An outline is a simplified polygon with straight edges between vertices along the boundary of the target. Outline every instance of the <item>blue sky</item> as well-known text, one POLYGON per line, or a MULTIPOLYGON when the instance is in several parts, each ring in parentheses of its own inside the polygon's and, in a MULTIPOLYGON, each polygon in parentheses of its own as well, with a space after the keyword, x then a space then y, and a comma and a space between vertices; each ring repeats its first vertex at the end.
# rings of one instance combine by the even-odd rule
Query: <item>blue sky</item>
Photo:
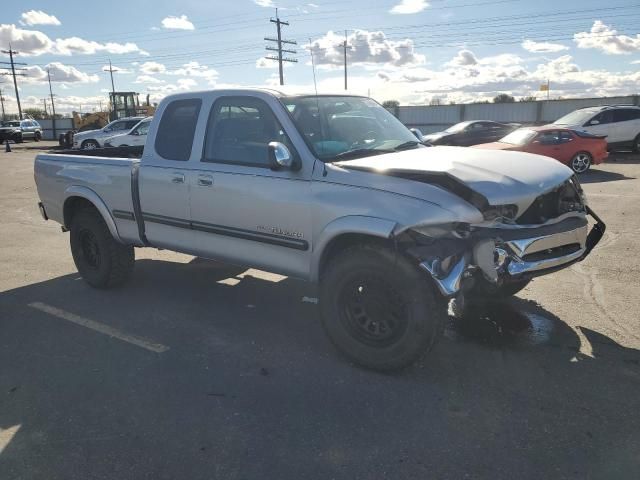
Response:
MULTIPOLYGON (((342 42, 347 29, 350 92, 374 96, 378 100, 396 99, 405 104, 464 102, 491 98, 502 91, 518 96, 547 96, 538 89, 549 78, 552 97, 576 97, 640 93, 640 3, 588 0, 559 2, 511 0, 237 0, 233 1, 159 0, 93 2, 72 0, 5 2, 0 23, 0 47, 7 49, 9 42, 21 53, 16 60, 29 64, 19 80, 23 106, 40 106, 47 93, 46 68, 51 70, 60 111, 90 111, 105 103, 111 80, 103 69, 110 59, 119 72, 114 75, 117 90, 131 90, 150 95, 155 102, 173 92, 243 85, 278 85, 276 62, 264 60, 265 36, 275 36, 275 26, 269 21, 278 6, 280 18, 291 23, 282 29, 284 37, 297 41, 297 63, 285 67, 286 89, 310 91, 313 87, 310 50, 316 59, 318 87, 321 92, 343 91, 342 42)), ((15 108, 13 87, 8 76, 0 76, 0 82, 10 111, 15 108)))

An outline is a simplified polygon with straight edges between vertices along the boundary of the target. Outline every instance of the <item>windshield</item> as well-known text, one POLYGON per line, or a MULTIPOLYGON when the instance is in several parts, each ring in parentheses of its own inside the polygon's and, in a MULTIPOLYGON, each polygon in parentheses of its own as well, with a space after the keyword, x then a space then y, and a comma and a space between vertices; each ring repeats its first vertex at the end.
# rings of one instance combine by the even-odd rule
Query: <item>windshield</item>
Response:
POLYGON ((134 134, 132 133, 136 132, 140 135, 147 135, 149 128, 150 124, 150 120, 144 120, 140 122, 128 133, 130 134, 134 134))
POLYGON ((524 145, 528 143, 535 136, 537 132, 533 130, 529 129, 518 129, 499 140, 499 141, 503 143, 507 143, 517 145, 524 145))
POLYGON ((370 98, 343 96, 303 96, 283 98, 281 100, 289 112, 296 126, 318 158, 326 161, 369 156, 409 148, 423 147, 410 130, 379 104, 370 98))
POLYGON ((563 125, 581 125, 585 123, 594 116, 597 112, 597 110, 577 110, 570 113, 553 122, 554 124, 563 125))
POLYGON ((464 130, 471 122, 462 122, 452 126, 445 130, 445 132, 450 133, 458 133, 464 130))
POLYGON ((2 122, 1 126, 6 127, 20 127, 20 122, 18 121, 4 121, 6 122, 2 122))

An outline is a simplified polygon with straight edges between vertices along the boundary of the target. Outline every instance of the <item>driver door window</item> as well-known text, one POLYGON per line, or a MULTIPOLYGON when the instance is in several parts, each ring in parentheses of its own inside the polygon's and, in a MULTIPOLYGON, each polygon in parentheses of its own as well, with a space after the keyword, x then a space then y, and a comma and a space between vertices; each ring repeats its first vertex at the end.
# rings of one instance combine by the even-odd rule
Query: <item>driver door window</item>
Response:
POLYGON ((231 164, 256 167, 269 168, 268 144, 274 141, 284 143, 293 155, 295 155, 293 145, 268 105, 261 100, 254 98, 236 98, 230 97, 217 100, 212 109, 208 124, 203 157, 204 162, 231 164))

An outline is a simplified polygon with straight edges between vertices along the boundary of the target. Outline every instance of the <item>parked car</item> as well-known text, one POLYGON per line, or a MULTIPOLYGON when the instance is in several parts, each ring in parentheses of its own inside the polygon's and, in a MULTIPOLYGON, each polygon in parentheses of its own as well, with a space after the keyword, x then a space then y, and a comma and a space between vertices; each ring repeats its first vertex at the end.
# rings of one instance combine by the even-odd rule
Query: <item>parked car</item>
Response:
POLYGON ((134 268, 134 247, 151 246, 265 270, 318 283, 321 317, 327 334, 340 351, 360 365, 383 371, 406 367, 432 348, 443 332, 448 300, 454 297, 458 306, 466 295, 499 298, 517 293, 534 278, 584 260, 601 238, 606 227, 588 205, 574 172, 552 159, 521 152, 491 152, 453 147, 427 148, 389 112, 370 98, 340 95, 287 95, 270 90, 239 89, 182 93, 163 98, 151 123, 142 159, 43 153, 35 158, 35 176, 43 218, 54 220, 70 231, 71 253, 80 274, 92 287, 107 288, 125 283, 134 268), (588 215, 597 221, 589 233, 588 215))
POLYGON ((555 127, 530 127, 516 130, 499 141, 475 146, 474 148, 497 150, 522 151, 542 155, 553 158, 568 166, 575 172, 579 174, 586 172, 592 164, 600 164, 608 157, 606 137, 602 135, 595 135, 590 133, 555 127))
POLYGON ((134 126, 131 130, 125 133, 108 137, 104 142, 104 147, 115 147, 138 146, 144 146, 147 136, 152 117, 147 117, 134 126))
POLYGON ((73 149, 91 150, 103 147, 104 140, 117 134, 125 133, 130 130, 146 117, 129 117, 116 120, 111 122, 101 129, 93 130, 75 133, 73 139, 73 149))
POLYGON ((30 119, 25 119, 23 120, 12 120, 0 122, 0 144, 4 143, 5 140, 10 140, 16 143, 20 143, 27 139, 31 139, 37 142, 42 139, 42 129, 40 125, 37 121, 30 119))
POLYGON ((468 146, 496 141, 520 126, 513 124, 507 124, 490 121, 482 120, 480 121, 465 121, 452 126, 442 132, 431 133, 422 137, 422 140, 434 145, 468 146))
POLYGON ((628 105, 616 105, 612 106, 601 106, 579 109, 562 117, 554 122, 553 125, 587 132, 598 135, 606 135, 609 149, 624 148, 630 148, 636 152, 640 152, 640 107, 628 105))

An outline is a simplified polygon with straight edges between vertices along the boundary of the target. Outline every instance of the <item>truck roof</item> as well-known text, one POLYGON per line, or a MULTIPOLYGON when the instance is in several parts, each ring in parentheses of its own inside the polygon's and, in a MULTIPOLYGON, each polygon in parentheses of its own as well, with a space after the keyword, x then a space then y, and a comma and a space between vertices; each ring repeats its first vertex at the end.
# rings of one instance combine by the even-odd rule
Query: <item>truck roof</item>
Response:
POLYGON ((178 93, 169 95, 166 97, 179 97, 209 93, 227 93, 250 92, 256 92, 267 93, 279 98, 286 97, 320 96, 341 96, 362 97, 362 95, 358 95, 343 93, 336 93, 332 92, 328 93, 318 93, 306 91, 295 91, 292 89, 287 89, 286 86, 282 89, 278 89, 265 87, 240 87, 217 89, 211 89, 178 93))

